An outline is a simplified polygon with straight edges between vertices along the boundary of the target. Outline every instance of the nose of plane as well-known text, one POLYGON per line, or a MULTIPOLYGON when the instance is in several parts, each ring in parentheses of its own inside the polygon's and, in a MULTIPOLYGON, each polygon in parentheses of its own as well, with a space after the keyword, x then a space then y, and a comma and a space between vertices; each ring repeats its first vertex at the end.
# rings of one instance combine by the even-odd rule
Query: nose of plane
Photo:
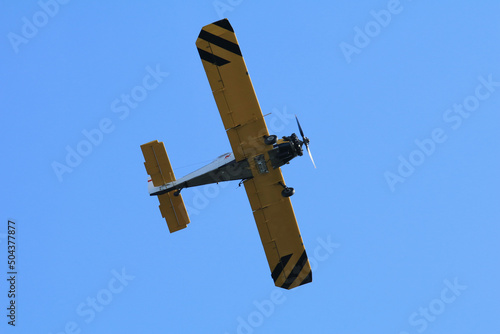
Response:
POLYGON ((316 167, 316 166, 312 156, 311 152, 309 148, 309 142, 310 142, 309 138, 305 137, 304 133, 302 129, 298 119, 296 115, 295 115, 298 127, 303 140, 303 144, 304 144, 311 160, 314 166, 315 169, 316 167))

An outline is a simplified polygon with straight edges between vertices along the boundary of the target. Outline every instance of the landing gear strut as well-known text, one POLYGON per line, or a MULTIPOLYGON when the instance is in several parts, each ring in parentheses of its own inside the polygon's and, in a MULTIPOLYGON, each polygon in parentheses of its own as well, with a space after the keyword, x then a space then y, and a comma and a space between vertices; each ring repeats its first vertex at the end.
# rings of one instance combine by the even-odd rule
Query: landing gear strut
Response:
POLYGON ((278 183, 284 188, 281 193, 282 196, 286 198, 292 196, 295 192, 294 188, 290 187, 288 187, 281 182, 278 183))

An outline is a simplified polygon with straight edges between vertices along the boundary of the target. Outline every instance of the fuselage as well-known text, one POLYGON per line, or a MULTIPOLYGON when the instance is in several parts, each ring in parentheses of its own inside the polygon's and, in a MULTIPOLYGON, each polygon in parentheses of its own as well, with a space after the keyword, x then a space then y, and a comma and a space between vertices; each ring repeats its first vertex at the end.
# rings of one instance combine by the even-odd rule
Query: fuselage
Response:
MULTIPOLYGON (((185 188, 234 180, 245 180, 253 177, 248 160, 236 161, 233 153, 226 153, 221 155, 209 164, 175 181, 156 187, 153 186, 152 182, 148 182, 148 188, 150 195, 158 195, 185 188)), ((297 156, 303 155, 302 143, 294 133, 290 137, 285 137, 274 144, 272 149, 267 152, 273 168, 279 168, 297 156)))

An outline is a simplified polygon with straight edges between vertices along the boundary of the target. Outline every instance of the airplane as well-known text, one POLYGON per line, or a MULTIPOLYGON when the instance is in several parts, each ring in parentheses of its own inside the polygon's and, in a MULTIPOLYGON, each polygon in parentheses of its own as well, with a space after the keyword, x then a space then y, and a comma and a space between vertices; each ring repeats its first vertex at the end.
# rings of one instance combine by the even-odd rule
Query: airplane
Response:
POLYGON ((160 202, 159 209, 168 226, 170 233, 186 228, 190 221, 180 191, 185 188, 233 180, 239 180, 244 185, 268 262, 274 284, 279 287, 289 289, 312 282, 312 272, 290 199, 295 192, 293 188, 286 185, 280 167, 288 163, 297 156, 302 156, 305 147, 316 169, 309 147, 309 139, 305 137, 297 117, 296 120, 302 140, 294 133, 278 139, 276 135, 269 133, 233 29, 226 18, 203 27, 196 41, 196 45, 233 152, 221 155, 209 164, 179 179, 176 179, 163 143, 156 140, 140 146, 145 160, 145 168, 150 177, 148 181, 148 189, 150 196, 157 196, 160 202))

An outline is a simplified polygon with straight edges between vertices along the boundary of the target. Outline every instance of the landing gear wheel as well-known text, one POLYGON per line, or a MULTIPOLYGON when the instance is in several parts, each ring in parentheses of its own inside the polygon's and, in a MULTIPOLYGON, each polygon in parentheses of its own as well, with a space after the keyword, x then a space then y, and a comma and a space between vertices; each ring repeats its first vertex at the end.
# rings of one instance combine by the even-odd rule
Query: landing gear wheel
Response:
POLYGON ((266 145, 271 145, 275 144, 277 140, 277 136, 275 135, 271 135, 269 136, 264 136, 264 141, 266 145))
POLYGON ((176 196, 176 197, 180 195, 180 191, 182 190, 179 189, 175 191, 174 190, 174 194, 173 192, 174 196, 176 196))
POLYGON ((294 188, 290 187, 287 187, 283 189, 281 193, 283 197, 288 197, 292 196, 295 192, 294 188))

